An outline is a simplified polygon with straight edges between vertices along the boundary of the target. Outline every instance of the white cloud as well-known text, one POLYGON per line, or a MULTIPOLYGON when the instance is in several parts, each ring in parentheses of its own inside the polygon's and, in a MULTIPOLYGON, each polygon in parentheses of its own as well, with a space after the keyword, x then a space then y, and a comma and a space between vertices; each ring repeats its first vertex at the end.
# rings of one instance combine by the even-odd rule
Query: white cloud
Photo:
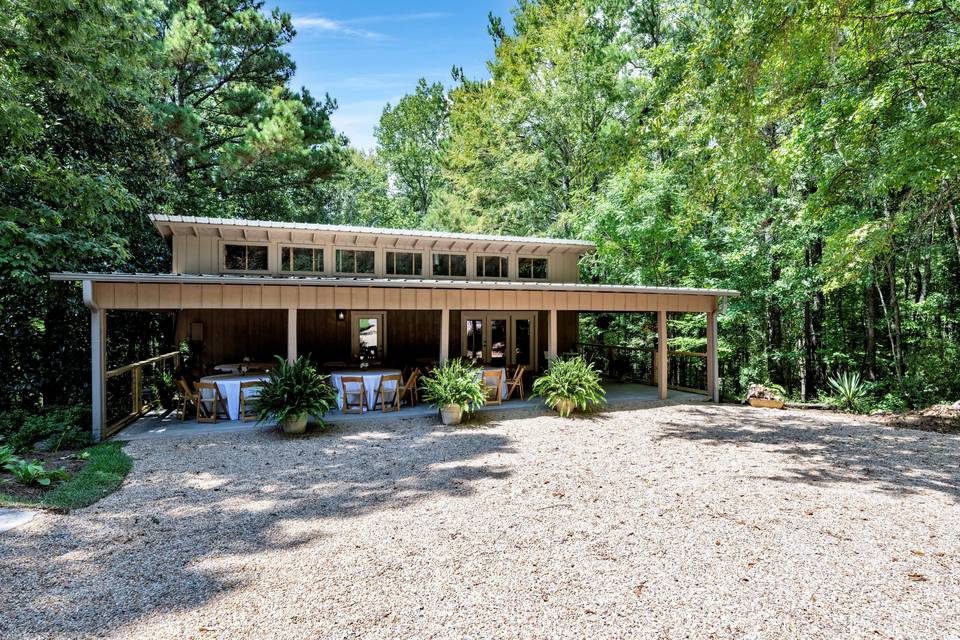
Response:
POLYGON ((378 15, 355 18, 344 21, 347 24, 365 24, 381 22, 400 22, 439 19, 452 16, 452 13, 444 12, 422 12, 415 13, 392 15, 378 15))
POLYGON ((360 38, 374 40, 386 38, 384 34, 366 30, 353 28, 342 22, 318 16, 295 16, 292 20, 293 26, 297 29, 302 31, 311 30, 322 31, 350 37, 360 38))

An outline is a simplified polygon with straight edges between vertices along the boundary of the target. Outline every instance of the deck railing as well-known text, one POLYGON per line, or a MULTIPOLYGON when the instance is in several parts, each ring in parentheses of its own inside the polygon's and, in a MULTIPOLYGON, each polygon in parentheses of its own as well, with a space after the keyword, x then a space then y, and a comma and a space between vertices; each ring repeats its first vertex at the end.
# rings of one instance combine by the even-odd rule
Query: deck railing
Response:
MULTIPOLYGON (((652 385, 656 385, 658 380, 656 349, 652 347, 635 347, 622 345, 591 343, 577 343, 577 349, 588 361, 593 362, 605 377, 652 385)), ((670 389, 700 393, 706 393, 707 381, 706 353, 682 351, 668 351, 668 373, 667 382, 670 389)))
POLYGON ((109 437, 159 403, 159 399, 150 390, 145 384, 149 382, 151 374, 165 371, 169 368, 174 371, 180 364, 180 351, 173 351, 107 371, 105 375, 106 385, 106 425, 102 438, 109 437))

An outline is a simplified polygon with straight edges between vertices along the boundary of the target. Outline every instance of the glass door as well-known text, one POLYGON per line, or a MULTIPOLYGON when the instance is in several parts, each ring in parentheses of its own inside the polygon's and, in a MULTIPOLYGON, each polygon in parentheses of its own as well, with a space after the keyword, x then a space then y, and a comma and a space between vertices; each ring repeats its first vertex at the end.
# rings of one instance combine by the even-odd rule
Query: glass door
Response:
POLYGON ((535 357, 536 352, 534 338, 535 331, 534 326, 534 314, 511 314, 511 321, 512 332, 511 339, 511 351, 512 359, 511 364, 517 366, 525 366, 528 370, 535 369, 536 362, 535 357))
POLYGON ((351 313, 351 334, 353 358, 358 361, 374 364, 380 364, 386 356, 386 333, 385 312, 376 312, 356 311, 351 313))
POLYGON ((485 324, 483 316, 467 316, 464 322, 462 340, 464 358, 471 362, 475 360, 481 362, 485 360, 484 328, 485 324))
POLYGON ((508 363, 508 338, 509 316, 488 316, 486 343, 489 347, 485 361, 496 367, 505 367, 508 363))

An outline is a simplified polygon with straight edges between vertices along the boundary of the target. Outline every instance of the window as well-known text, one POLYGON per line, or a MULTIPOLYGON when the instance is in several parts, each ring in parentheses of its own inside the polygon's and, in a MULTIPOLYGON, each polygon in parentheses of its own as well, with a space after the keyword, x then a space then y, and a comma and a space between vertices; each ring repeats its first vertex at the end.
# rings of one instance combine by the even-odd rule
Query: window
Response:
POLYGON ((338 249, 336 252, 336 271, 342 273, 374 274, 374 252, 362 250, 346 250, 338 249))
POLYGON ((476 261, 477 269, 477 277, 496 278, 505 278, 509 277, 508 268, 508 258, 501 256, 478 256, 476 261))
POLYGON ((467 262, 466 255, 460 254, 433 254, 433 262, 432 275, 437 276, 443 276, 466 277, 466 272, 467 262))
POLYGON ((422 254, 409 252, 386 252, 385 256, 386 262, 385 271, 387 275, 422 275, 422 254))
POLYGON ((224 244, 224 267, 226 270, 247 271, 268 271, 268 247, 263 245, 254 245, 224 244))
POLYGON ((309 272, 318 273, 324 270, 323 248, 296 247, 284 246, 281 249, 281 271, 296 272, 309 272))
POLYGON ((547 279, 547 258, 519 258, 518 263, 518 274, 520 278, 527 279, 547 279))

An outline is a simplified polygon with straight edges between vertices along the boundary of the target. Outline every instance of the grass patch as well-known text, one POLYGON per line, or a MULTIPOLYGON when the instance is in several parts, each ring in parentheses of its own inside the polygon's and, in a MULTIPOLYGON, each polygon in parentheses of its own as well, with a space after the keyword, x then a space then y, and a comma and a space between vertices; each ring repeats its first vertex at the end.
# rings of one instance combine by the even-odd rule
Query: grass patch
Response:
POLYGON ((83 468, 69 479, 59 484, 36 499, 13 498, 0 494, 0 506, 18 506, 28 505, 63 511, 84 507, 94 503, 118 489, 132 467, 132 459, 122 450, 123 444, 116 442, 106 442, 88 448, 84 450, 89 456, 83 468))

